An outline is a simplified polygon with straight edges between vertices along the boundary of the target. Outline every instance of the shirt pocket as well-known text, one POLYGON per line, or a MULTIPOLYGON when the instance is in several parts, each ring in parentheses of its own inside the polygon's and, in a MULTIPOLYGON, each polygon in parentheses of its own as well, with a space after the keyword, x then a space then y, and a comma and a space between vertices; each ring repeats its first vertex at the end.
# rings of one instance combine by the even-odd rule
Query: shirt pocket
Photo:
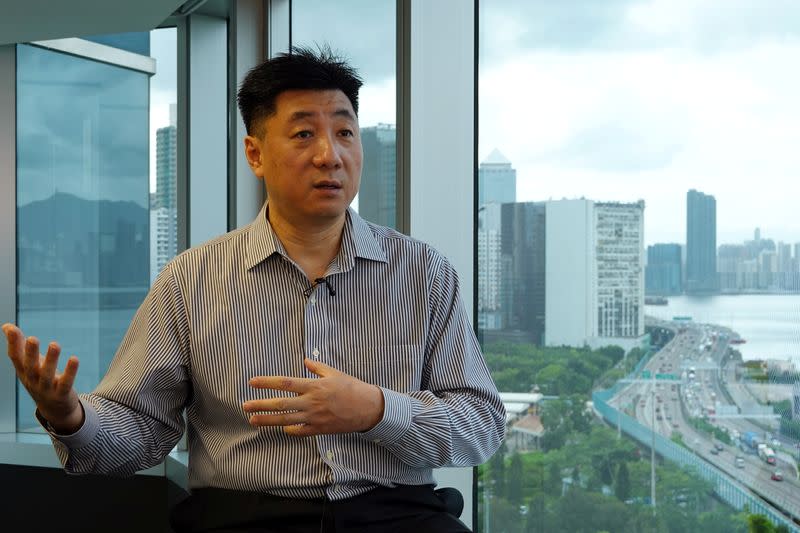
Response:
POLYGON ((420 391, 424 359, 424 348, 416 345, 388 345, 386 346, 358 346, 344 347, 343 351, 338 359, 338 369, 362 381, 399 392, 420 391))

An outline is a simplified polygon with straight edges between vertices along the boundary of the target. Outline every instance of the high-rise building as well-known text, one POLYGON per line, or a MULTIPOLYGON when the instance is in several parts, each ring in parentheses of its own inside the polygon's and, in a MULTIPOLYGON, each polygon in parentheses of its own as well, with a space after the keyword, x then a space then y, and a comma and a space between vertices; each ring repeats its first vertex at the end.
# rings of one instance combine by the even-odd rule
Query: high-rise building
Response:
POLYGON ((716 259, 716 201, 714 197, 692 189, 687 192, 687 247, 686 268, 687 276, 686 293, 712 293, 718 291, 718 281, 716 259))
POLYGON ((597 304, 595 231, 593 202, 582 199, 573 200, 547 201, 546 206, 546 267, 545 344, 549 346, 583 346, 589 339, 597 336, 596 308, 597 304))
POLYGON ((478 178, 479 182, 478 191, 478 205, 482 206, 491 203, 511 203, 516 202, 516 171, 509 160, 498 150, 494 149, 487 158, 479 167, 478 178))
POLYGON ((150 212, 151 231, 150 242, 150 277, 152 283, 167 262, 177 254, 177 206, 176 202, 177 188, 177 136, 176 107, 174 103, 170 107, 170 125, 156 130, 156 190, 150 212))
POLYGON ((394 125, 388 124, 380 124, 376 126, 361 128, 361 136, 364 155, 361 181, 358 204, 360 216, 374 223, 391 227, 396 227, 396 129, 394 125))
POLYGON ((664 296, 682 294, 681 244, 655 244, 647 247, 647 265, 645 271, 645 289, 647 294, 664 296))
POLYGON ((175 107, 173 103, 170 107, 170 125, 158 129, 156 133, 156 203, 155 208, 176 208, 177 157, 177 128, 174 119, 174 111, 175 107))
POLYGON ((501 330, 503 326, 501 304, 502 270, 501 241, 501 204, 493 203, 480 208, 478 212, 478 267, 477 271, 478 279, 478 330, 501 330))
POLYGON ((544 344, 546 285, 545 263, 546 259, 546 207, 544 202, 501 203, 501 241, 502 269, 501 301, 503 312, 503 322, 506 330, 518 332, 518 337, 538 345, 544 344))
POLYGON ((796 273, 800 273, 800 243, 795 243, 793 247, 793 263, 794 267, 793 271, 796 273))
POLYGON ((617 345, 627 349, 642 346, 646 338, 644 334, 644 272, 643 219, 644 203, 597 203, 583 199, 546 202, 546 288, 545 311, 545 344, 552 346, 562 345, 599 347, 607 345, 617 345))
MULTIPOLYGON (((597 305, 598 335, 599 339, 632 339, 637 346, 644 333, 644 201, 633 203, 595 203, 596 244, 597 256, 597 282, 598 300, 597 305)), ((595 345, 612 344, 601 340, 595 345)))

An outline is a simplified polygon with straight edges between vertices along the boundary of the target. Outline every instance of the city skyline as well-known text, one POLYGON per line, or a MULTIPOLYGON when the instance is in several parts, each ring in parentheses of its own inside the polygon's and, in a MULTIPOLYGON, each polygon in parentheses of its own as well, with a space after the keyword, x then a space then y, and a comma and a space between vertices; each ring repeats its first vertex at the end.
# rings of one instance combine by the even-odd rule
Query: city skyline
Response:
MULTIPOLYGON (((480 14, 479 107, 479 161, 484 161, 495 147, 516 164, 518 201, 589 197, 602 201, 645 201, 648 214, 645 229, 646 243, 681 242, 686 229, 681 204, 686 191, 693 188, 713 194, 718 200, 718 243, 745 241, 757 226, 778 241, 800 241, 800 221, 794 215, 794 198, 800 196, 800 163, 794 154, 800 131, 800 72, 785 68, 800 51, 800 5, 765 4, 737 1, 738 10, 747 16, 709 17, 714 5, 657 1, 641 4, 622 0, 600 7, 578 21, 570 19, 571 4, 495 0, 482 3, 480 14), (523 24, 522 20, 554 20, 552 27, 523 24)), ((356 43, 344 39, 359 27, 344 19, 340 28, 326 28, 323 40, 346 52, 367 82, 361 92, 359 119, 363 127, 396 122, 394 62, 373 57, 385 39, 383 32, 369 33, 356 43)), ((381 28, 394 32, 380 8, 367 6, 359 20, 373 20, 381 28)), ((154 94, 150 125, 153 130, 168 123, 166 104, 157 123, 153 118, 159 104, 154 94)), ((171 67, 160 59, 153 89, 163 86, 156 80, 171 67)), ((151 43, 153 56, 164 55, 157 35, 151 43)), ((335 16, 335 7, 322 5, 325 16, 335 16)), ((165 51, 174 56, 174 40, 165 51)))

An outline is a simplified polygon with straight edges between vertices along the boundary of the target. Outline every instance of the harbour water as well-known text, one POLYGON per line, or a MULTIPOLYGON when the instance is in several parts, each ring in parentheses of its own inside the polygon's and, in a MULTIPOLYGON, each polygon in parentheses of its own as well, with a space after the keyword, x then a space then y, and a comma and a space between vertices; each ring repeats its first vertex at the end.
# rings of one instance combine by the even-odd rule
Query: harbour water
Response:
POLYGON ((787 295, 758 295, 677 296, 668 298, 668 305, 646 305, 645 314, 663 319, 671 319, 676 316, 689 316, 695 322, 717 324, 731 329, 739 333, 747 342, 737 347, 741 352, 744 359, 790 359, 800 368, 800 295, 795 294, 787 295))

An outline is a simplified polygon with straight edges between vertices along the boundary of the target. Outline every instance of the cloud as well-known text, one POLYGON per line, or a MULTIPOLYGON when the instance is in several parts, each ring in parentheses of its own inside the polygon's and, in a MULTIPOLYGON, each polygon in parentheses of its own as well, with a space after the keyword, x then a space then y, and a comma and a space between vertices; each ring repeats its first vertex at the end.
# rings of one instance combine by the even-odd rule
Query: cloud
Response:
POLYGON ((373 0, 350 0, 345 3, 326 0, 306 0, 292 3, 292 44, 299 45, 329 44, 333 50, 342 53, 360 73, 366 84, 381 84, 387 79, 394 79, 396 72, 395 38, 396 34, 396 8, 394 2, 381 2, 373 0))
POLYGON ((19 200, 20 205, 49 196, 56 190, 67 192, 86 198, 136 200, 147 206, 147 144, 148 90, 147 75, 30 46, 19 46, 18 67, 18 117, 20 125, 18 135, 19 200))
POLYGON ((490 62, 500 62, 523 51, 560 51, 572 53, 586 52, 681 48, 700 53, 714 53, 745 48, 760 43, 784 43, 800 41, 800 3, 793 0, 776 0, 767 2, 752 0, 528 0, 493 0, 482 3, 480 15, 482 60, 490 62))

